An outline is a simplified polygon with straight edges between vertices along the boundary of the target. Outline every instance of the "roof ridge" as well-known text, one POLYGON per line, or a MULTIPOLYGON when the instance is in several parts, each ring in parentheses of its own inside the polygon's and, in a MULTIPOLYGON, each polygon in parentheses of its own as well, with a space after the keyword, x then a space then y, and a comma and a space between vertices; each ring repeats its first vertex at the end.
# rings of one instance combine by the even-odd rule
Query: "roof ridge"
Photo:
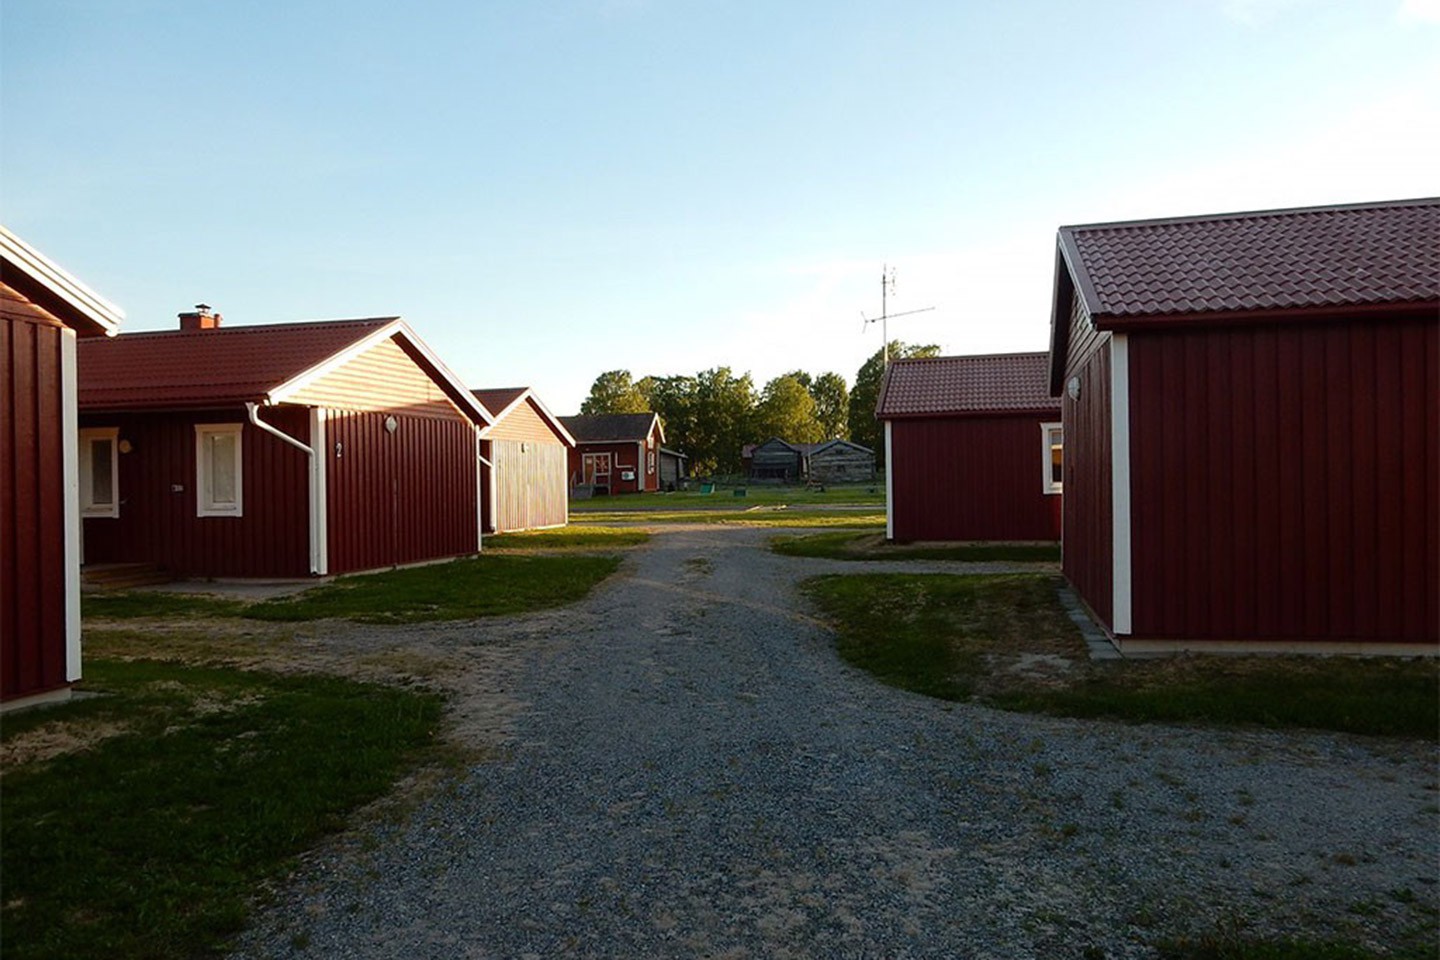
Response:
POLYGON ((1419 197, 1393 200, 1360 202, 1241 211, 1097 222, 1063 225, 1058 228, 1059 232, 1069 232, 1151 226, 1159 226, 1261 218, 1304 214, 1397 208, 1440 206, 1440 197, 1419 197))
POLYGON ((263 323, 213 327, 195 330, 177 329, 138 331, 119 334, 110 340, 123 338, 128 341, 143 338, 201 336, 209 337, 244 332, 269 331, 298 328, 335 327, 346 325, 371 325, 379 327, 403 318, 395 316, 299 321, 287 321, 276 323, 263 323))
POLYGON ((972 354, 901 358, 891 361, 892 366, 899 363, 926 362, 954 360, 989 359, 997 359, 1017 357, 1048 357, 1048 351, 1020 351, 990 354, 972 354))

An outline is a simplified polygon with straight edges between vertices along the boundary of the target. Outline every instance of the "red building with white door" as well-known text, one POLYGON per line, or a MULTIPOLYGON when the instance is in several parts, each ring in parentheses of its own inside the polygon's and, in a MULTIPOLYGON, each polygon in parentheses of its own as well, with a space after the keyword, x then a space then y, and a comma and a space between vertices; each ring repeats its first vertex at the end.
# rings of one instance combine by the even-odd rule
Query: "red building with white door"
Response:
POLYGON ((611 494, 653 492, 661 489, 659 462, 661 448, 665 439, 659 415, 652 412, 628 414, 581 415, 560 418, 562 423, 575 440, 569 459, 571 489, 588 488, 591 492, 611 494))

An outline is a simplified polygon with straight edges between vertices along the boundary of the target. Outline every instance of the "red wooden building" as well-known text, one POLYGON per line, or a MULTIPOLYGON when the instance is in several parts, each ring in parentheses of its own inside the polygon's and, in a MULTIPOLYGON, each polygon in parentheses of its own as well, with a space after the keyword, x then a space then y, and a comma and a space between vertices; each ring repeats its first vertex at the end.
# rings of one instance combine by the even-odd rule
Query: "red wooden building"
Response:
POLYGON ((1440 234, 1440 199, 1064 227, 1058 235, 1049 389, 1062 397, 1066 442, 1065 576, 1123 651, 1177 648, 1435 652, 1440 636, 1440 234))
POLYGON ((179 577, 294 577, 352 572, 472 553, 480 548, 479 430, 491 422, 488 413, 402 320, 391 318, 227 327, 203 305, 181 317, 180 331, 130 334, 83 344, 79 352, 81 508, 84 519, 84 558, 87 563, 149 562, 179 577), (87 477, 113 477, 113 496, 107 503, 88 496, 87 477))
POLYGON ((569 452, 570 488, 589 488, 592 492, 609 494, 651 492, 660 490, 659 454, 664 435, 659 415, 652 412, 630 414, 581 415, 559 418, 575 440, 575 447, 569 452))
POLYGON ((66 698, 81 669, 79 594, 80 537, 75 360, 77 339, 113 335, 124 315, 31 247, 0 226, 0 410, 0 710, 66 698))
POLYGON ((1062 446, 1059 402, 1048 394, 1047 355, 1043 353, 898 359, 888 366, 878 397, 876 416, 883 421, 886 447, 887 538, 896 541, 1055 541, 1061 536, 1062 446))
POLYGON ((486 532, 510 532, 563 526, 568 523, 568 452, 575 444, 574 439, 529 387, 478 389, 472 392, 494 421, 481 432, 483 526, 486 532))

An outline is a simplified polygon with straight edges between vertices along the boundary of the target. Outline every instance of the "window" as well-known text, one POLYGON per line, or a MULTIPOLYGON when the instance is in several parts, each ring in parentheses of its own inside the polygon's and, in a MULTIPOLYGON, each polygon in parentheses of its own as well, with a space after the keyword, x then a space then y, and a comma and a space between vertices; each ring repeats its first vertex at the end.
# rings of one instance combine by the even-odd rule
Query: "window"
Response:
POLYGON ((83 517, 118 517, 119 498, 117 488, 118 466, 118 428, 97 428, 79 430, 80 511, 83 517))
POLYGON ((652 450, 647 453, 647 474, 652 474, 655 472, 656 460, 656 453, 652 450))
POLYGON ((1042 441, 1043 488, 1044 494, 1060 494, 1063 489, 1063 436, 1062 425, 1058 423, 1041 423, 1042 441))
POLYGON ((195 428, 197 473, 196 480, 197 516, 228 516, 239 517, 243 515, 243 476, 241 452, 241 424, 197 424, 195 428))

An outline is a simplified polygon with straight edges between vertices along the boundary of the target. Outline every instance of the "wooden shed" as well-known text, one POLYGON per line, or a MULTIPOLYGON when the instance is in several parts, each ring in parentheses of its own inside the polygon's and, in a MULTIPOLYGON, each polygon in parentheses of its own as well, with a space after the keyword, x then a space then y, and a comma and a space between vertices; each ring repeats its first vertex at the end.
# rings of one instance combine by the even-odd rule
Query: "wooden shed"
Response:
POLYGON ((903 542, 922 540, 975 541, 1052 541, 1060 539, 1062 488, 1062 440, 1059 402, 1049 395, 1046 353, 896 359, 887 369, 878 398, 876 416, 883 421, 886 447, 887 539, 903 542))
POLYGON ((391 318, 227 327, 203 305, 182 316, 178 331, 130 334, 83 344, 79 352, 81 499, 86 563, 153 562, 178 577, 296 577, 368 570, 473 553, 481 547, 479 431, 491 422, 487 412, 402 319, 391 318), (114 497, 107 503, 87 497, 84 477, 91 473, 114 477, 114 497))
POLYGON ((568 451, 576 445, 572 436, 529 387, 480 389, 472 391, 478 402, 489 412, 494 422, 481 432, 483 530, 487 532, 509 532, 565 526, 568 522, 568 451))
POLYGON ((659 415, 653 412, 625 414, 581 415, 559 418, 576 442, 569 455, 570 489, 605 494, 652 492, 660 490, 659 453, 665 439, 659 415))
MULTIPOLYGON (((124 314, 19 238, 0 226, 0 365, 0 511, 0 711, 68 698, 71 684, 81 677, 79 467, 77 462, 76 339, 102 338, 115 332, 124 314)), ((101 483, 88 488, 94 497, 114 497, 101 483)))
POLYGON ((751 480, 791 483, 803 481, 806 475, 808 452, 814 445, 789 443, 778 436, 749 447, 748 452, 742 449, 742 460, 749 459, 748 476, 751 480))
POLYGON ((841 438, 826 442, 812 445, 806 459, 808 480, 813 483, 840 483, 874 481, 876 473, 874 450, 841 438))
POLYGON ((1440 199, 1426 199, 1067 227, 1058 230, 1049 386, 1062 399, 1066 446, 1064 572, 1098 620, 1125 652, 1187 648, 1436 653, 1440 637, 1440 237, 1440 199))

